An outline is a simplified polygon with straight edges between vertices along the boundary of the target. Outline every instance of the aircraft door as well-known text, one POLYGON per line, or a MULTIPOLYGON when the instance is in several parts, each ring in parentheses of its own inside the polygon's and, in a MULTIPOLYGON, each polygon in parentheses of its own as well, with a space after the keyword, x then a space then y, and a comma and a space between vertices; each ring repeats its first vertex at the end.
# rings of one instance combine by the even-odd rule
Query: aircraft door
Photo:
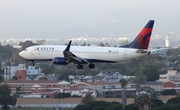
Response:
POLYGON ((127 59, 127 50, 124 50, 124 59, 127 59))
POLYGON ((31 55, 34 55, 34 51, 33 52, 32 50, 31 55))

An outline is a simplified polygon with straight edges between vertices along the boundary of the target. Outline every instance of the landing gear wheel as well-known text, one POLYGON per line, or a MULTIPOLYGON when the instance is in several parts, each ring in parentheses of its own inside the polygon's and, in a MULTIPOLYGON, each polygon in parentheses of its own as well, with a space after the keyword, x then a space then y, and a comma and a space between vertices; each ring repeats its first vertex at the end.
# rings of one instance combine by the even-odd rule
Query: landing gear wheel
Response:
POLYGON ((94 69, 95 67, 95 65, 91 63, 90 62, 89 67, 90 69, 94 69))
POLYGON ((32 66, 36 65, 34 64, 34 60, 32 60, 32 66))
POLYGON ((78 66, 77 64, 77 69, 83 69, 83 65, 79 64, 78 66))

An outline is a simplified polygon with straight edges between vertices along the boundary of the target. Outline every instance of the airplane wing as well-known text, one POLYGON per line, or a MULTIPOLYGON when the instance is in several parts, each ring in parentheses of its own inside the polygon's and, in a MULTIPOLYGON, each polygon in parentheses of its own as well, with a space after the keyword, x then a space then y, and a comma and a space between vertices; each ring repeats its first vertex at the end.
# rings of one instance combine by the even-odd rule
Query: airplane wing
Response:
POLYGON ((167 51, 173 49, 169 47, 161 47, 163 48, 159 48, 150 50, 151 52, 151 54, 166 54, 167 51))
POLYGON ((70 50, 71 42, 72 41, 70 41, 67 46, 65 50, 63 52, 65 58, 70 62, 72 62, 82 64, 87 64, 88 62, 88 61, 76 55, 69 51, 70 50))

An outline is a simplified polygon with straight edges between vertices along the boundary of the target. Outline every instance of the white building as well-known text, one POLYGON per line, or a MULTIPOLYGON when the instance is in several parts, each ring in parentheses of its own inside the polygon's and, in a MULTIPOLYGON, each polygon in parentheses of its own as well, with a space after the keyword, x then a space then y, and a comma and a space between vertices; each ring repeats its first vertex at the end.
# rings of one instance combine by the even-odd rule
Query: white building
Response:
POLYGON ((10 77, 7 79, 9 79, 16 75, 18 71, 18 69, 21 70, 22 68, 22 66, 25 71, 26 69, 27 75, 39 75, 41 73, 41 69, 40 68, 36 69, 35 66, 28 66, 28 68, 25 67, 25 64, 20 64, 18 66, 14 66, 6 67, 4 70, 4 74, 5 72, 6 76, 10 77))
POLYGON ((177 70, 168 70, 166 74, 164 74, 160 75, 159 81, 163 81, 163 82, 171 80, 180 80, 180 73, 177 72, 177 70))
POLYGON ((167 35, 165 39, 165 46, 167 47, 171 47, 169 35, 167 35))
POLYGON ((36 75, 40 74, 41 70, 40 68, 36 69, 35 66, 28 66, 27 70, 25 71, 27 71, 27 75, 36 75))
POLYGON ((102 81, 109 82, 119 82, 123 77, 123 75, 118 72, 101 72, 95 76, 102 76, 106 78, 102 81))

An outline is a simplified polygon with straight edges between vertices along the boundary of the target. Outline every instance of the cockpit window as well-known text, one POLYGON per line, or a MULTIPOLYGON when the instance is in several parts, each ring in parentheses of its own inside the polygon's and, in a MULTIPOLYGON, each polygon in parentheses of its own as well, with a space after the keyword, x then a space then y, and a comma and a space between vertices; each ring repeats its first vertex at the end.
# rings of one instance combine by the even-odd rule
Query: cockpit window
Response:
POLYGON ((25 51, 29 50, 27 49, 23 50, 25 51))

